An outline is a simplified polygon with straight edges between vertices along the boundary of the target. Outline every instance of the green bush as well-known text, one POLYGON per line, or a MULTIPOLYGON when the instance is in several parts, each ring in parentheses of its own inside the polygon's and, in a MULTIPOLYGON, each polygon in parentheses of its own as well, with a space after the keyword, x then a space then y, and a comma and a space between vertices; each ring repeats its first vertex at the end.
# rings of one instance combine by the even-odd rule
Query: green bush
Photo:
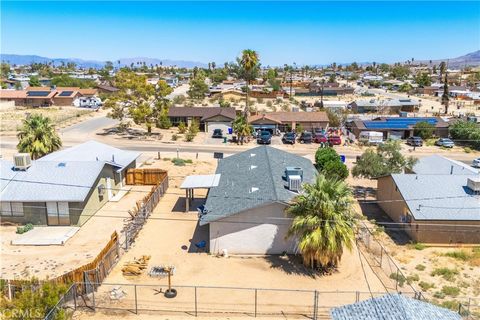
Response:
POLYGON ((179 122, 178 127, 179 133, 184 134, 186 132, 187 128, 186 124, 182 121, 180 121, 180 124, 179 122))
POLYGON ((323 170, 324 166, 329 162, 334 161, 340 161, 340 157, 336 151, 332 148, 318 148, 315 154, 315 160, 317 168, 319 171, 323 170))
POLYGON ((420 288, 424 291, 428 291, 430 289, 435 287, 436 286, 432 283, 422 281, 421 280, 418 284, 420 288))
POLYGON ((407 283, 410 284, 413 282, 415 282, 419 281, 419 277, 418 274, 412 274, 414 275, 407 276, 406 279, 407 283))
POLYGON ((457 250, 449 252, 448 252, 444 254, 445 256, 453 258, 459 260, 464 261, 468 261, 471 257, 471 255, 467 252, 463 250, 457 250))
POLYGON ((455 276, 459 274, 458 270, 454 269, 450 269, 445 267, 443 268, 438 268, 434 269, 431 273, 431 276, 441 276, 446 280, 451 282, 454 281, 455 277, 455 276))
POLYGON ((349 173, 349 171, 346 165, 339 160, 335 160, 337 161, 331 161, 326 163, 322 169, 322 173, 328 178, 330 178, 340 180, 344 180, 348 177, 349 173))
POLYGON ((459 295, 460 291, 461 290, 457 287, 449 286, 443 286, 442 289, 442 293, 446 294, 444 295, 455 297, 459 295))
POLYGON ((187 164, 191 164, 194 162, 190 159, 175 158, 170 161, 176 166, 185 166, 187 164))
POLYGON ((395 273, 391 273, 389 277, 390 277, 390 279, 396 280, 399 286, 402 287, 403 287, 404 283, 406 282, 406 278, 400 273, 399 273, 393 272, 395 273))
POLYGON ((414 127, 414 135, 420 137, 425 140, 432 138, 435 128, 435 126, 427 122, 421 121, 423 122, 418 122, 414 127))
POLYGON ((419 271, 424 271, 426 268, 426 266, 421 264, 417 264, 419 265, 416 265, 415 269, 419 271))
POLYGON ((173 134, 171 138, 172 141, 177 141, 178 139, 178 135, 177 134, 173 134))
POLYGON ((450 133, 453 139, 459 140, 459 142, 463 145, 477 149, 480 149, 480 127, 475 123, 467 121, 458 121, 450 126, 450 133))
POLYGON ((190 142, 193 141, 196 135, 197 134, 195 134, 191 132, 187 132, 185 136, 185 140, 186 142, 190 142))
POLYGON ((28 223, 24 226, 17 227, 17 229, 16 233, 18 234, 22 234, 27 232, 33 229, 35 227, 30 223, 28 223))
POLYGON ((459 309, 459 302, 454 300, 451 301, 449 300, 442 302, 441 305, 443 307, 451 310, 458 311, 459 309))

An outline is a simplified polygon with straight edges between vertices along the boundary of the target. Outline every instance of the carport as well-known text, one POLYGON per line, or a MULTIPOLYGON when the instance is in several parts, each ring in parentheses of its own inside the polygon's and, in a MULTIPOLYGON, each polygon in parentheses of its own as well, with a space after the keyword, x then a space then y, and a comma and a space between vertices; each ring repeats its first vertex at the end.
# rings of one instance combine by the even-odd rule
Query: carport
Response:
POLYGON ((180 189, 186 189, 186 209, 185 213, 189 211, 190 202, 194 200, 194 189, 209 189, 213 187, 217 187, 219 184, 221 174, 213 174, 211 175, 197 175, 187 176, 180 186, 180 189))

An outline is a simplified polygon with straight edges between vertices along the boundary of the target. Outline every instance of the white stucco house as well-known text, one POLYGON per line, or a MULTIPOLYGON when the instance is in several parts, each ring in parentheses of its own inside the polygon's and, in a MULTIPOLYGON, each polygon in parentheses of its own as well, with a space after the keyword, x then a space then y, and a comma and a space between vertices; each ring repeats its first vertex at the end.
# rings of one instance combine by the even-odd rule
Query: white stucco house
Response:
POLYGON ((286 216, 285 210, 288 204, 299 193, 299 187, 302 182, 312 182, 315 178, 316 170, 310 160, 269 146, 261 146, 231 156, 220 160, 215 174, 220 174, 219 185, 209 190, 204 212, 200 219, 200 226, 209 224, 209 247, 211 253, 219 253, 226 249, 229 254, 270 254, 297 253, 296 241, 291 238, 285 238, 292 219, 286 216))

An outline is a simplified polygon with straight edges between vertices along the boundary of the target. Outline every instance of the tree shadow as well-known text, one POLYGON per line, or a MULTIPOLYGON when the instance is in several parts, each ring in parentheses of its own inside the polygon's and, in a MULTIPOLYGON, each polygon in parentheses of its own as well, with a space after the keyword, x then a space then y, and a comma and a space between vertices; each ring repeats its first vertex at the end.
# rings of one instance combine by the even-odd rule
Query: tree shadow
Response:
POLYGON ((360 199, 365 199, 372 198, 376 199, 376 196, 377 192, 376 188, 370 187, 365 187, 356 185, 354 186, 353 187, 353 194, 355 198, 360 199))
POLYGON ((410 243, 411 239, 405 231, 399 229, 397 225, 393 225, 390 223, 394 222, 377 203, 373 203, 368 201, 359 201, 359 205, 362 211, 362 214, 370 220, 374 220, 377 225, 384 227, 385 233, 398 245, 404 245, 410 243))
POLYGON ((268 255, 264 258, 270 263, 272 269, 280 270, 284 272, 289 275, 297 275, 306 276, 315 279, 315 278, 326 274, 326 272, 321 270, 314 269, 308 268, 302 264, 302 260, 300 255, 268 255))

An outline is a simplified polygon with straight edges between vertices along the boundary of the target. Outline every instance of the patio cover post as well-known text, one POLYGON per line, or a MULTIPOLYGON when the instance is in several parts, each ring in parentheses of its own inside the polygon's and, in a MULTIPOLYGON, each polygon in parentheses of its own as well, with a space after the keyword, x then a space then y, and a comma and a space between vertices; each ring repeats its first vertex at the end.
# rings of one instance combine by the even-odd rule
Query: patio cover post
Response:
POLYGON ((189 189, 186 189, 186 211, 184 212, 188 212, 189 210, 189 189))

